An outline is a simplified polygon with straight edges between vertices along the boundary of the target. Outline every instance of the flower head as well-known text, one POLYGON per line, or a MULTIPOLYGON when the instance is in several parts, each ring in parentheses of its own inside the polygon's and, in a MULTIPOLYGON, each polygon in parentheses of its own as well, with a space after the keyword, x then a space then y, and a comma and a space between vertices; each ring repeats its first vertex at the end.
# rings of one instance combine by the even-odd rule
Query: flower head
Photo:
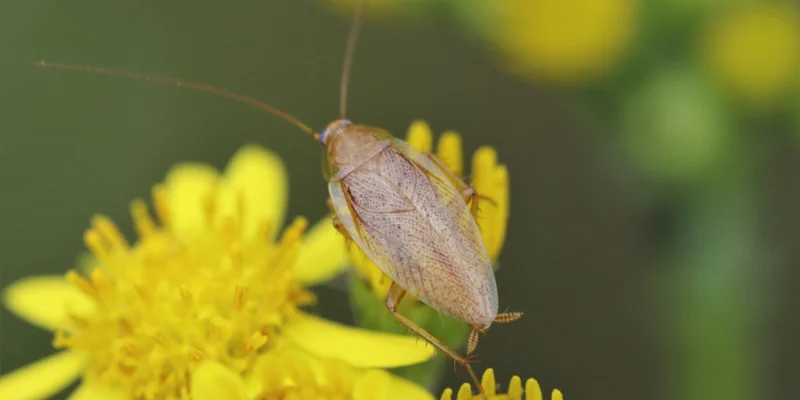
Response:
POLYGON ((628 47, 635 30, 638 4, 636 0, 608 0, 600 2, 591 0, 565 2, 560 0, 506 0, 492 2, 492 10, 496 17, 485 29, 487 35, 505 57, 504 62, 509 69, 524 77, 561 83, 583 82, 600 76, 618 63, 628 47))
POLYGON ((724 15, 711 26, 703 43, 702 50, 709 67, 723 85, 734 93, 752 104, 769 104, 789 90, 796 90, 800 77, 800 14, 796 5, 785 2, 756 2, 745 6, 739 6, 724 15))
MULTIPOLYGON (((472 186, 481 197, 472 201, 478 201, 480 206, 478 215, 476 219, 490 258, 495 261, 504 244, 509 210, 509 194, 508 171, 504 165, 498 164, 496 151, 486 145, 474 153, 472 164, 472 186)), ((351 258, 358 271, 367 281, 378 297, 385 298, 392 281, 376 266, 367 257, 356 245, 352 244, 350 248, 351 258)), ((440 135, 435 154, 457 177, 463 176, 463 153, 459 133, 448 131, 440 135)), ((424 121, 414 121, 408 129, 407 142, 415 148, 423 152, 433 152, 433 136, 429 127, 424 121)))
POLYGON ((286 203, 286 178, 279 158, 260 148, 249 145, 236 154, 222 177, 208 165, 182 164, 169 173, 164 184, 154 187, 153 204, 159 222, 151 216, 142 200, 133 201, 131 211, 139 240, 131 245, 108 217, 96 216, 84 238, 94 260, 85 272, 69 271, 65 279, 57 277, 35 277, 12 285, 4 294, 7 307, 40 326, 55 330, 54 346, 67 351, 0 379, 0 398, 46 397, 82 374, 83 386, 78 393, 113 392, 121 398, 166 399, 204 398, 192 389, 200 384, 206 393, 245 393, 249 396, 273 390, 270 368, 300 365, 292 362, 264 363, 275 352, 295 350, 317 358, 345 364, 360 374, 365 369, 408 365, 431 358, 433 350, 415 344, 415 339, 349 328, 302 313, 298 308, 315 303, 315 296, 304 287, 338 272, 345 264, 347 252, 329 221, 322 221, 305 236, 307 221, 299 217, 278 235, 286 203), (45 391, 30 385, 31 378, 51 383, 45 391), (243 386, 234 385, 225 376, 236 376, 243 386), (199 371, 209 379, 199 380, 194 374, 199 371))
MULTIPOLYGON (((518 376, 514 376, 509 383, 507 393, 497 393, 494 372, 491 368, 486 370, 482 378, 481 385, 485 391, 489 400, 520 400, 524 398, 528 400, 543 400, 542 391, 537 381, 530 377, 526 382, 523 390, 521 380, 518 376)), ((483 399, 482 396, 473 394, 470 384, 466 383, 461 386, 454 400, 462 400, 483 399)), ((453 400, 453 390, 447 387, 441 396, 441 400, 453 400)), ((554 389, 550 398, 552 400, 564 400, 560 390, 554 389)))

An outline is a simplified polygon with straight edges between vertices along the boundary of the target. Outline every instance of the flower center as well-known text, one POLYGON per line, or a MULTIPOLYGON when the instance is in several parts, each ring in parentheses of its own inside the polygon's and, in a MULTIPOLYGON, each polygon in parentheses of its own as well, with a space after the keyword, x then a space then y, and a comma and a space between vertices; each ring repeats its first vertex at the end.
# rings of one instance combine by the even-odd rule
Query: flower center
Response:
POLYGON ((87 381, 96 380, 122 388, 138 399, 166 398, 187 399, 191 372, 203 360, 217 361, 240 373, 251 367, 256 357, 268 347, 268 339, 299 306, 314 303, 314 297, 293 280, 292 269, 307 222, 304 218, 297 218, 275 244, 269 239, 270 223, 263 220, 258 234, 250 238, 243 237, 238 229, 246 215, 242 207, 233 215, 216 219, 216 193, 210 193, 204 200, 205 226, 189 236, 171 228, 173 223, 164 188, 154 188, 154 208, 162 224, 158 225, 148 212, 143 200, 134 201, 131 210, 140 241, 133 246, 128 243, 111 220, 103 216, 95 216, 84 240, 97 261, 86 277, 70 270, 66 278, 95 302, 97 311, 89 316, 74 317, 73 326, 57 331, 54 346, 88 352, 90 360, 85 377, 87 381))

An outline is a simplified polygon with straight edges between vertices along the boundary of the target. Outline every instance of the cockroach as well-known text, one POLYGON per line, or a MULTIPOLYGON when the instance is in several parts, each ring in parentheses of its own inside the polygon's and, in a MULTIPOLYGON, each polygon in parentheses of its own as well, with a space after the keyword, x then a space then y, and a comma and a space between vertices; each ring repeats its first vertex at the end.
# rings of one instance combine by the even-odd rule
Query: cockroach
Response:
POLYGON ((511 322, 523 316, 520 312, 498 313, 498 296, 493 267, 476 222, 478 193, 433 154, 421 152, 381 128, 356 124, 346 118, 347 94, 356 41, 363 18, 364 1, 356 9, 347 42, 340 86, 340 118, 318 133, 297 118, 258 100, 202 83, 104 68, 39 61, 35 66, 140 79, 190 88, 212 93, 262 109, 297 126, 324 146, 323 169, 329 192, 328 205, 334 213, 333 225, 347 240, 355 243, 392 281, 385 305, 397 321, 467 369, 480 392, 484 392, 468 358, 460 355, 396 310, 406 293, 410 293, 428 306, 466 323, 472 328, 468 341, 467 355, 472 354, 477 345, 479 333, 485 334, 492 324, 511 322))

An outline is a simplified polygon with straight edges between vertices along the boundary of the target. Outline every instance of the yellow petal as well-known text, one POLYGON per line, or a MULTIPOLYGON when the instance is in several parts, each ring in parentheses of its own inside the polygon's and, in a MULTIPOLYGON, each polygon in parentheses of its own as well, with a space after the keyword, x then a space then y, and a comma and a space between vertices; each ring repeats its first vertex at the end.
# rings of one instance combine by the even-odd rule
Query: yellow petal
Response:
POLYGON ((283 329, 284 335, 297 347, 316 356, 326 358, 335 358, 357 367, 370 368, 368 367, 388 368, 415 364, 429 359, 435 355, 434 349, 423 341, 413 336, 404 336, 372 331, 350 327, 305 314, 300 314, 288 321, 283 329))
POLYGON ((434 400, 434 396, 422 387, 413 382, 380 369, 370 369, 363 372, 357 380, 355 388, 353 398, 357 400, 385 399, 390 400, 434 400))
POLYGON ((0 377, 0 399, 45 399, 63 389, 77 378, 85 362, 85 358, 82 354, 70 351, 65 351, 50 356, 0 377))
POLYGON ((428 125, 424 121, 419 120, 412 122, 408 130, 407 137, 407 142, 413 147, 422 152, 431 152, 432 144, 432 134, 428 125))
POLYGON ((260 373, 260 369, 254 368, 250 370, 245 372, 243 378, 245 393, 246 398, 251 399, 257 398, 258 394, 262 392, 263 388, 262 377, 260 373))
POLYGON ((348 258, 347 248, 344 237, 333 227, 330 216, 321 220, 308 232, 303 241, 302 248, 296 262, 294 272, 295 278, 305 285, 308 286, 329 280, 338 274, 347 266, 348 258))
POLYGON ((357 400, 386 399, 392 388, 389 387, 390 377, 388 373, 382 370, 375 369, 371 369, 363 372, 357 381, 354 389, 353 398, 357 400))
POLYGON ((499 253, 503 245, 508 216, 509 202, 509 194, 508 173, 506 167, 497 165, 497 153, 492 147, 482 147, 473 155, 473 178, 472 185, 480 196, 485 196, 492 201, 481 201, 479 197, 480 211, 476 220, 478 224, 490 257, 494 259, 499 253))
POLYGON ((512 378, 509 384, 508 390, 508 394, 509 400, 521 400, 523 391, 522 388, 521 381, 520 377, 515 375, 512 378))
POLYGON ((388 399, 404 400, 408 399, 433 400, 434 396, 422 387, 411 381, 395 375, 386 373, 390 376, 389 388, 390 388, 388 399))
POLYGON ((97 384, 84 383, 79 386, 80 387, 69 395, 68 400, 125 400, 130 397, 121 389, 110 387, 105 385, 97 384))
POLYGON ((95 304, 91 299, 65 280, 63 276, 38 276, 24 279, 14 283, 6 289, 3 295, 3 302, 9 310, 31 323, 46 329, 51 330, 68 325, 70 315, 79 315, 84 316, 93 313, 95 309, 95 304))
POLYGON ((458 392, 457 396, 457 400, 471 400, 472 398, 472 392, 471 385, 468 383, 463 383, 458 392))
POLYGON ((280 158, 274 153, 256 145, 249 145, 242 148, 236 153, 227 166, 221 187, 220 210, 221 215, 236 215, 240 206, 238 197, 242 195, 243 219, 241 227, 244 237, 252 237, 258 230, 260 224, 265 220, 271 223, 273 236, 278 232, 284 221, 285 213, 288 200, 288 183, 285 168, 280 158))
POLYGON ((472 172, 473 178, 472 185, 479 194, 489 196, 493 188, 493 172, 497 164, 497 152, 491 147, 485 146, 478 149, 473 155, 472 168, 472 172))
POLYGON ((496 392, 496 385, 494 373, 493 369, 489 367, 484 373, 482 377, 481 384, 487 396, 495 396, 496 392))
POLYGON ((184 163, 173 167, 168 173, 165 179, 166 201, 171 221, 161 221, 170 227, 179 237, 194 237, 207 226, 209 217, 206 210, 205 200, 213 193, 219 179, 218 172, 208 165, 191 163, 184 163))
POLYGON ((495 259, 502 250, 505 239, 507 228, 507 223, 509 216, 509 205, 510 201, 509 188, 509 181, 507 168, 503 165, 496 167, 493 173, 494 188, 491 195, 494 203, 487 206, 494 208, 493 221, 494 219, 493 228, 494 233, 493 240, 487 249, 491 258, 495 259))
POLYGON ((437 157, 458 177, 463 177, 463 155, 460 135, 457 133, 452 131, 448 131, 443 133, 438 142, 437 149, 437 157))
POLYGON ((220 399, 233 400, 245 399, 245 387, 243 379, 228 368, 220 363, 209 361, 205 361, 199 365, 192 375, 191 382, 191 393, 193 400, 218 400, 220 399))
POLYGON ((443 392, 441 396, 440 400, 452 400, 452 396, 453 392, 451 388, 446 388, 443 392))
POLYGON ((526 382, 525 387, 525 391, 526 399, 535 400, 542 400, 542 392, 540 387, 537 381, 533 378, 529 378, 526 382))

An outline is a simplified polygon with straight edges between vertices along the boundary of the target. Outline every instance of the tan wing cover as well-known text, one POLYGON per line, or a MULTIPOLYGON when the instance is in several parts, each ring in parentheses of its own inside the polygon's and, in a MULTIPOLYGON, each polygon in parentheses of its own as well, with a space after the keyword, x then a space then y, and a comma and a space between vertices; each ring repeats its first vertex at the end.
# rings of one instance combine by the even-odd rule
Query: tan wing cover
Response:
POLYGON ((416 297, 432 307, 471 324, 489 326, 497 312, 497 291, 491 264, 478 228, 461 195, 441 170, 424 155, 399 143, 387 148, 351 172, 341 180, 330 183, 330 190, 336 211, 345 227, 364 253, 392 279, 416 297))

